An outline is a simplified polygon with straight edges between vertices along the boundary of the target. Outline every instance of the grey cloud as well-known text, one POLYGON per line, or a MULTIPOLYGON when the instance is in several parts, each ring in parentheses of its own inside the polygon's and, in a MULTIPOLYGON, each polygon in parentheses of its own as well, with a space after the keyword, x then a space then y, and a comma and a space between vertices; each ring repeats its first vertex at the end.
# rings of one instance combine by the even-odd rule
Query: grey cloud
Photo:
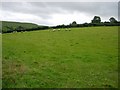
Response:
MULTIPOLYGON (((111 15, 112 16, 117 16, 118 8, 118 4, 115 2, 103 2, 105 3, 101 2, 92 2, 94 3, 90 2, 85 2, 87 3, 81 2, 73 2, 67 3, 69 2, 64 2, 62 3, 54 3, 50 4, 52 6, 56 7, 60 7, 64 10, 71 12, 71 13, 75 11, 88 14, 94 15, 98 14, 97 15, 107 16, 111 15)), ((49 6, 49 2, 48 4, 49 6)))
MULTIPOLYGON (((117 17, 118 13, 117 15, 118 10, 118 6, 117 2, 3 2, 2 5, 2 10, 4 11, 8 11, 13 13, 15 12, 28 14, 32 14, 40 17, 44 19, 48 19, 52 17, 52 14, 58 13, 57 14, 61 13, 63 14, 76 12, 84 13, 91 16, 98 15, 99 15, 103 18, 111 18, 109 17, 113 16, 117 17)), ((80 18, 82 18, 81 16, 80 18)))
POLYGON ((15 12, 21 13, 32 14, 36 15, 45 19, 51 18, 51 14, 58 13, 63 13, 63 11, 60 7, 56 7, 54 8, 48 5, 49 4, 45 5, 47 4, 40 2, 33 2, 31 3, 27 2, 29 3, 19 2, 5 2, 3 3, 2 4, 2 9, 6 11, 10 11, 14 13, 15 12))

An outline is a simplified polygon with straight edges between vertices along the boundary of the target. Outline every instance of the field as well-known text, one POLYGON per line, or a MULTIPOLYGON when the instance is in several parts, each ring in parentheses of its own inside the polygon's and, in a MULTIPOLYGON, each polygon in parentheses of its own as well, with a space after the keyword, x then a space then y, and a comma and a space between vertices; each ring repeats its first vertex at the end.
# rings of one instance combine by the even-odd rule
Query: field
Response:
POLYGON ((21 33, 15 33, 3 34, 2 37, 2 54, 3 78, 2 85, 3 83, 3 88, 24 88, 22 87, 31 88, 117 88, 118 86, 118 27, 112 26, 114 27, 96 27, 76 28, 72 28, 71 31, 57 31, 53 32, 48 30, 38 31, 27 32, 21 33))

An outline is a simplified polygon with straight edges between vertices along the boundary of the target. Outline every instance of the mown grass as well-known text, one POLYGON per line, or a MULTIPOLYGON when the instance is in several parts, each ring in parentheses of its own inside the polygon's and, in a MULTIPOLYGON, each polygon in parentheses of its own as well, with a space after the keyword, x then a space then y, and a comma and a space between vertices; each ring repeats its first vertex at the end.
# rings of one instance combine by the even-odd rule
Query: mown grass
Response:
POLYGON ((2 50, 3 55, 3 62, 2 60, 3 68, 3 87, 12 88, 21 88, 25 87, 32 88, 97 88, 101 87, 105 88, 107 87, 109 88, 118 87, 118 27, 88 27, 86 28, 74 28, 70 31, 61 31, 51 32, 47 30, 41 31, 35 31, 31 32, 19 33, 3 34, 2 40, 3 42, 3 47, 2 45, 3 51, 2 50))

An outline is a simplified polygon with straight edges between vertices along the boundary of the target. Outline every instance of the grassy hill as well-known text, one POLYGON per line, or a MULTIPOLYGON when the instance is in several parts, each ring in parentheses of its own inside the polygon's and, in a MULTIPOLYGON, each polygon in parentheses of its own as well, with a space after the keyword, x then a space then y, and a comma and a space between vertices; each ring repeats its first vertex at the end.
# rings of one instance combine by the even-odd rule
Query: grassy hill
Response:
POLYGON ((36 29, 44 26, 40 26, 36 24, 30 23, 24 23, 18 22, 4 21, 0 21, 1 24, 2 22, 2 32, 5 33, 6 32, 19 31, 20 28, 18 27, 22 27, 23 31, 27 30, 36 29))
POLYGON ((53 32, 48 30, 34 31, 33 32, 17 33, 3 34, 2 37, 2 51, 3 51, 2 55, 3 59, 2 60, 2 64, 3 68, 2 73, 3 74, 2 81, 3 88, 117 88, 118 86, 118 27, 89 27, 85 28, 72 28, 71 31, 65 31, 64 29, 60 31, 57 31, 53 32))

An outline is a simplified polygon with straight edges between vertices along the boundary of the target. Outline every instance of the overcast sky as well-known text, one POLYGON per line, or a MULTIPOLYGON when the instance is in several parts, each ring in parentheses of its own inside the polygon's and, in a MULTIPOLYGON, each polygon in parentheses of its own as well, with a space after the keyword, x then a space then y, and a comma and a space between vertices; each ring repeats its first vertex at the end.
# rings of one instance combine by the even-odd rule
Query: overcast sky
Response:
POLYGON ((76 21, 78 23, 82 23, 89 22, 87 23, 91 22, 91 21, 95 15, 100 16, 102 21, 108 21, 110 17, 115 17, 118 21, 118 3, 116 2, 2 2, 2 10, 0 10, 0 19, 6 21, 11 21, 26 22, 35 23, 41 25, 49 25, 49 26, 65 24, 69 24, 74 21, 76 21))

